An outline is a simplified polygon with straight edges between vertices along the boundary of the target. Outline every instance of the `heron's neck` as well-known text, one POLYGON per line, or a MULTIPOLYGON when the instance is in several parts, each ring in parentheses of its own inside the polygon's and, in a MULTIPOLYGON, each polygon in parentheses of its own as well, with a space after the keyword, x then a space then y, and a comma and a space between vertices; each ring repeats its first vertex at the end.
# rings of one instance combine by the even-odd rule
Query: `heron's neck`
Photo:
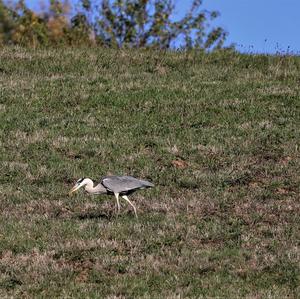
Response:
POLYGON ((107 193, 107 191, 102 184, 99 184, 94 187, 94 184, 92 180, 90 179, 84 179, 86 180, 85 189, 88 193, 95 194, 107 193))

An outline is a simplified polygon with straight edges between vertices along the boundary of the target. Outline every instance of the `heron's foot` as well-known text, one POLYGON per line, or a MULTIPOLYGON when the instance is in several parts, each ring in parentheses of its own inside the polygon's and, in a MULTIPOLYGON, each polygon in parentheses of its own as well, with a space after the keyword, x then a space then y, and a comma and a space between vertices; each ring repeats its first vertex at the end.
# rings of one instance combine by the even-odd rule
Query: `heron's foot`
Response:
POLYGON ((115 208, 116 215, 119 216, 121 211, 119 207, 117 205, 115 208))

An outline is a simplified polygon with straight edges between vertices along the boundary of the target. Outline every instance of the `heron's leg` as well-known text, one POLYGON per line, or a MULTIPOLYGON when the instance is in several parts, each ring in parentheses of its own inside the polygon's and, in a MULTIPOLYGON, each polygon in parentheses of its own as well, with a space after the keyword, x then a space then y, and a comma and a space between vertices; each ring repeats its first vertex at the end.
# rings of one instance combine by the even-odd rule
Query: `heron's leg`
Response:
POLYGON ((120 212, 120 206, 119 197, 119 193, 114 193, 114 194, 116 198, 117 204, 118 212, 120 212))
POLYGON ((123 195, 122 198, 124 199, 133 207, 136 218, 137 218, 137 215, 136 208, 133 204, 128 198, 126 195, 123 195))

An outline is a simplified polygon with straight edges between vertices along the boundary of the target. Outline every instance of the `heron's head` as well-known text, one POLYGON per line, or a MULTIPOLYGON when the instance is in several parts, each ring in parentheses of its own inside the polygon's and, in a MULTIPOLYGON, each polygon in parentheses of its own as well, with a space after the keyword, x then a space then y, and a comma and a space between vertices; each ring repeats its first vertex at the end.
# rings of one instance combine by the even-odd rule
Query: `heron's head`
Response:
POLYGON ((87 183, 85 178, 81 178, 78 180, 77 181, 73 188, 70 190, 69 195, 70 195, 74 192, 78 190, 80 188, 86 185, 86 183, 87 183))

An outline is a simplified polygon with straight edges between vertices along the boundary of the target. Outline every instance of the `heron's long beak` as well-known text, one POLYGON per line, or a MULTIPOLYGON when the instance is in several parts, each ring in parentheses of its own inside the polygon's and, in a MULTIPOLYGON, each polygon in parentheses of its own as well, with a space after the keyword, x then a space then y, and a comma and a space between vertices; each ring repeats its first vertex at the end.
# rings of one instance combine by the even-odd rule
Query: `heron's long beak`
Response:
POLYGON ((74 192, 78 190, 80 186, 76 185, 69 191, 69 195, 70 195, 74 192))

